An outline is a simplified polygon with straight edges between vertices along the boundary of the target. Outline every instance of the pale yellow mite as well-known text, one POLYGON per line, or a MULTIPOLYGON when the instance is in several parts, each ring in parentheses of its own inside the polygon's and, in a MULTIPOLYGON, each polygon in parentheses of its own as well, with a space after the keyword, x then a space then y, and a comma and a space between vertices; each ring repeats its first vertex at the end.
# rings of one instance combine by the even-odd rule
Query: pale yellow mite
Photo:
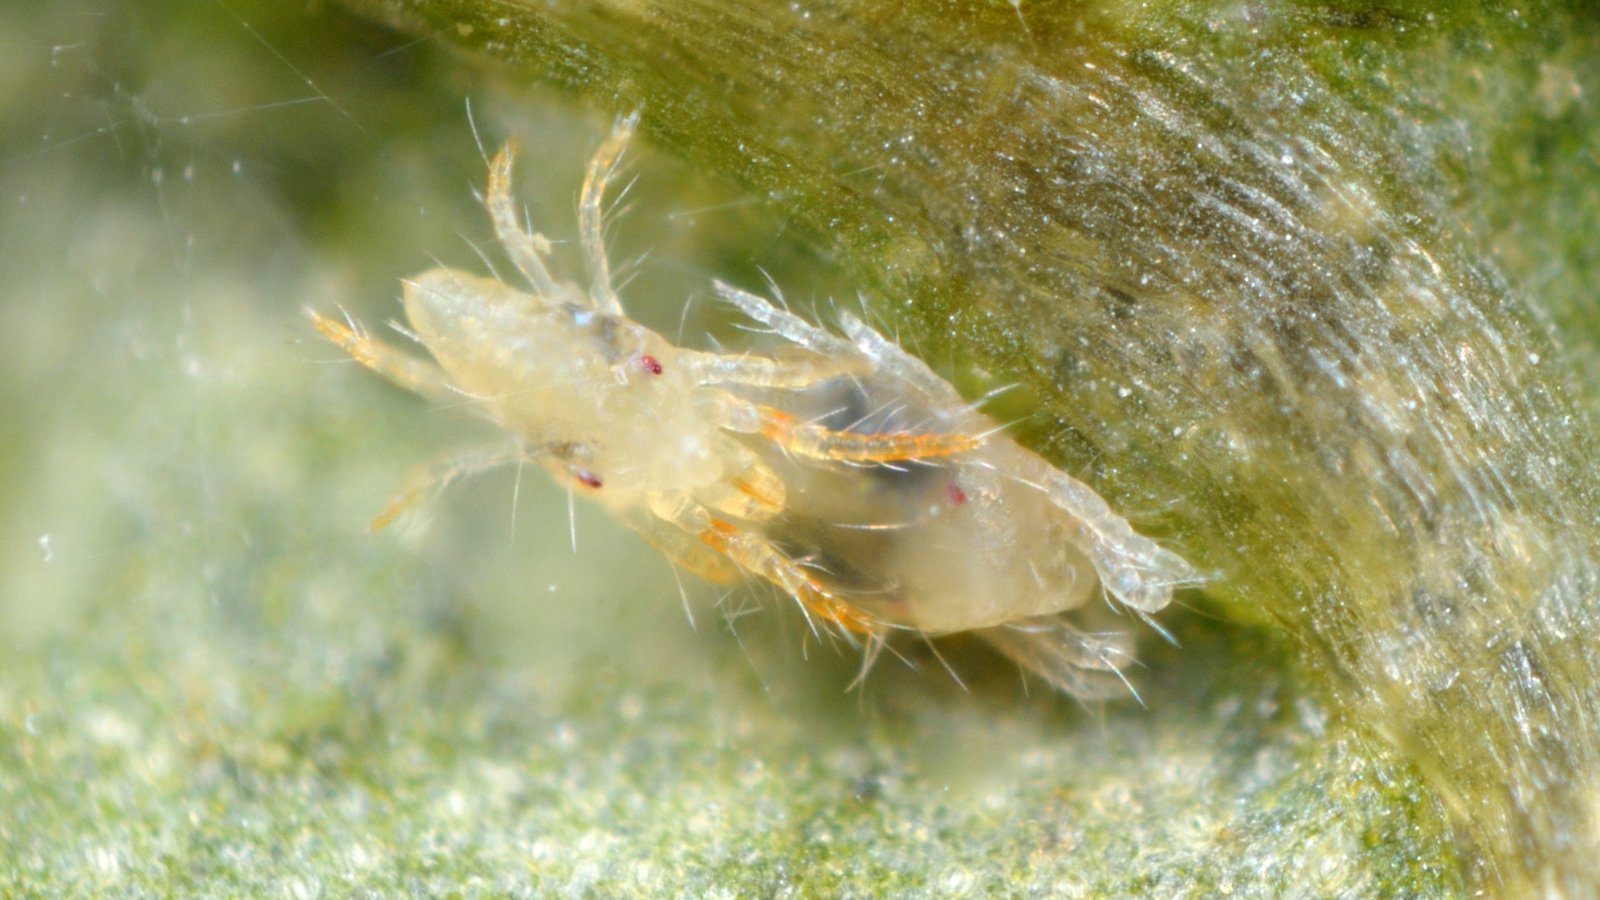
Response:
POLYGON ((793 597, 812 625, 862 643, 867 665, 899 631, 926 637, 972 631, 1048 684, 1082 698, 1120 693, 1132 647, 1123 610, 1145 617, 1169 605, 1174 589, 1200 580, 1188 562, 1133 530, 1097 493, 1010 439, 926 365, 853 316, 840 315, 841 338, 753 294, 717 281, 716 292, 774 336, 771 352, 726 354, 681 348, 627 317, 614 287, 603 241, 603 197, 636 121, 623 118, 589 164, 580 202, 580 235, 589 289, 551 275, 546 238, 527 229, 510 192, 512 150, 509 145, 492 160, 485 202, 504 251, 529 283, 526 290, 458 270, 436 268, 404 283, 404 304, 412 336, 432 354, 433 363, 374 342, 359 325, 310 313, 317 328, 352 357, 400 386, 459 406, 464 400, 514 439, 508 447, 456 456, 433 466, 376 519, 379 528, 443 483, 495 465, 534 460, 570 489, 599 502, 682 567, 718 583, 753 575, 793 597))

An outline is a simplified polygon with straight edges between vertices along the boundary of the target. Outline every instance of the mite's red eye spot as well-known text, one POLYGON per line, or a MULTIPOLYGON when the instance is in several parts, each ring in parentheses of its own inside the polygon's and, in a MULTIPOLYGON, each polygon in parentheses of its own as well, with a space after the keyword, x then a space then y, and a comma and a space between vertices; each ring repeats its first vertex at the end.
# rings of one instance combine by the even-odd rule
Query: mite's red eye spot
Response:
POLYGON ((576 474, 577 480, 583 485, 592 489, 598 489, 602 487, 603 483, 602 479, 597 475, 586 470, 579 470, 576 474))
POLYGON ((659 361, 653 356, 647 354, 640 357, 640 364, 643 369, 653 375, 659 376, 663 373, 663 368, 659 361))
POLYGON ((957 484, 953 482, 946 487, 947 498, 952 505, 960 506, 965 504, 968 500, 968 496, 964 490, 957 484))

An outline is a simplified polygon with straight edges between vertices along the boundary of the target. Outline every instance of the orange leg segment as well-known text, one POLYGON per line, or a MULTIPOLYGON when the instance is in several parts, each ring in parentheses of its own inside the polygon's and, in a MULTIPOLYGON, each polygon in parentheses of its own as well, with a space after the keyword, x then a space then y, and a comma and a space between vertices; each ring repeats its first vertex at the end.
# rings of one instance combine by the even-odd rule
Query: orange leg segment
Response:
POLYGON ((925 433, 903 432, 863 433, 831 430, 811 423, 802 423, 793 416, 780 410, 764 406, 759 408, 762 420, 761 434, 792 452, 812 458, 862 462, 887 462, 951 456, 975 449, 983 444, 984 436, 961 433, 925 433))
POLYGON ((431 399, 438 400, 460 401, 462 395, 452 389, 448 378, 438 366, 429 361, 415 357, 375 341, 357 324, 351 324, 330 318, 312 310, 306 312, 315 328, 328 340, 338 346, 358 362, 399 386, 431 399))
POLYGON ((882 631, 882 624, 853 605, 836 597, 774 546, 726 521, 710 517, 708 526, 699 533, 699 538, 708 546, 732 559, 748 571, 758 574, 794 597, 805 606, 808 612, 853 633, 871 635, 882 631))

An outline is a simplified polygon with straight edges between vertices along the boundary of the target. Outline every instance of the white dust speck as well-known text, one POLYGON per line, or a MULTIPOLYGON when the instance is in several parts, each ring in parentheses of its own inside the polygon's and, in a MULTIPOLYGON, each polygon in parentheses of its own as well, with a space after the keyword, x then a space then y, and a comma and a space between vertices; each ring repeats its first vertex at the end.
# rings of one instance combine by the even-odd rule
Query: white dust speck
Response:
POLYGON ((948 894, 963 894, 972 891, 976 884, 976 880, 972 872, 962 869, 958 869, 947 873, 942 881, 941 890, 948 894))

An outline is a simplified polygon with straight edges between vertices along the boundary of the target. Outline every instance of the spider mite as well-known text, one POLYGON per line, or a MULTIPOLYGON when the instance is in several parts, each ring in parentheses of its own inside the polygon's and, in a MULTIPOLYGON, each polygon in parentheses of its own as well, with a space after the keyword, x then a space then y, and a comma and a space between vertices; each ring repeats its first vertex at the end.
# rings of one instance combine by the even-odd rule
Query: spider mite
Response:
POLYGON ((1175 588, 1201 580, 1187 561, 1136 532, 1094 491, 1015 442, 930 368, 854 316, 840 314, 840 334, 816 326, 759 295, 716 281, 716 293, 770 333, 767 352, 721 353, 681 348, 628 317, 616 292, 602 236, 603 197, 636 123, 636 115, 621 118, 588 165, 578 213, 587 288, 552 274, 547 239, 528 230, 511 194, 512 146, 503 148, 490 164, 485 204, 505 253, 527 281, 523 288, 455 269, 435 268, 404 282, 404 305, 412 336, 430 352, 431 362, 375 342, 358 324, 309 313, 318 331, 357 360, 402 387, 458 405, 463 399, 513 439, 511 449, 441 460, 373 522, 381 528, 438 484, 508 461, 534 460, 569 489, 599 503, 682 567, 717 583, 753 576, 791 596, 816 632, 832 631, 864 647, 864 668, 900 631, 925 637, 970 631, 1053 686, 1083 699, 1120 693, 1133 640, 1117 626, 1122 609, 1146 618, 1169 604, 1175 588))

